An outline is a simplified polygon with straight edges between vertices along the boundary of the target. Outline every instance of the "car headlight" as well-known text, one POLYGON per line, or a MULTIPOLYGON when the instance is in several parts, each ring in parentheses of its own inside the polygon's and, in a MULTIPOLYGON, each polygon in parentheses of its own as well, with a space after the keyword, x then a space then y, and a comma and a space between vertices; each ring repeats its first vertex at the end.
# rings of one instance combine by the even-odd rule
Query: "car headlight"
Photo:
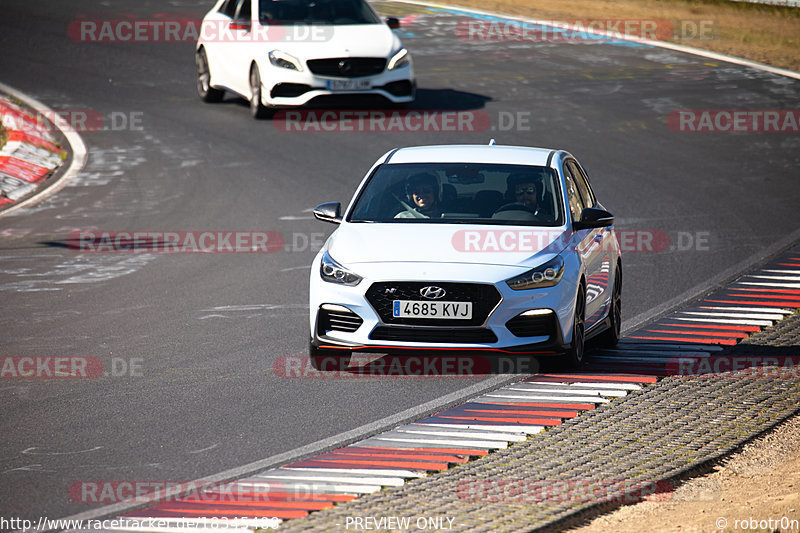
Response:
POLYGON ((544 264, 528 271, 528 272, 505 281, 512 290, 523 290, 549 287, 554 286, 559 283, 563 275, 564 269, 564 260, 559 255, 544 264))
POLYGON ((272 65, 282 68, 299 71, 303 70, 299 60, 291 55, 279 50, 274 50, 269 52, 269 59, 272 65))
POLYGON ((406 48, 402 48, 391 57, 388 64, 388 70, 393 70, 408 65, 410 62, 410 57, 406 48))
POLYGON ((335 261, 326 251, 322 257, 320 268, 320 275, 322 279, 328 282, 347 285, 348 286, 357 286, 363 278, 347 269, 335 261))

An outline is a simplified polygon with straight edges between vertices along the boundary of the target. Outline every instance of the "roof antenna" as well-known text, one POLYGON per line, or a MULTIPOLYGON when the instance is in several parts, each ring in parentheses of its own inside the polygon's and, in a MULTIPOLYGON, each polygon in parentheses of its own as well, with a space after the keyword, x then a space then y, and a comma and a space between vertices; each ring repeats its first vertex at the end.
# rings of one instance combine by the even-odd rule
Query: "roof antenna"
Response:
POLYGON ((496 144, 495 139, 493 138, 491 138, 489 142, 489 146, 495 146, 496 144))

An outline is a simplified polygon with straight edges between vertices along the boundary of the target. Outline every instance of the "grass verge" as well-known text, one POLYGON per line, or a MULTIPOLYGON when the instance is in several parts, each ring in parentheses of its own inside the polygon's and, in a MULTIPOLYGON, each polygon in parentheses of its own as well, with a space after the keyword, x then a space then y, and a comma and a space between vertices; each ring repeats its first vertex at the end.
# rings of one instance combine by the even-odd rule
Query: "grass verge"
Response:
POLYGON ((666 41, 735 56, 795 71, 800 71, 800 8, 785 7, 724 0, 461 0, 441 0, 447 4, 534 18, 567 22, 598 20, 605 21, 622 20, 669 21, 673 34, 670 38, 657 30, 657 36, 666 41))

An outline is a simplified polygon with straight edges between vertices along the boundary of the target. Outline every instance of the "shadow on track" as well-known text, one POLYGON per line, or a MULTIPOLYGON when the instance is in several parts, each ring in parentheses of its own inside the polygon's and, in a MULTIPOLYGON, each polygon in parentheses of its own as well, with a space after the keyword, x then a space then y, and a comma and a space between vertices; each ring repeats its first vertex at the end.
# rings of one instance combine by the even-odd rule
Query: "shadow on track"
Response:
MULTIPOLYGON (((436 111, 463 111, 481 109, 493 98, 484 95, 451 89, 417 89, 415 102, 404 105, 392 104, 382 97, 375 95, 334 95, 317 97, 305 106, 299 108, 273 109, 273 113, 279 110, 373 110, 436 111)), ((249 107, 249 102, 242 97, 228 96, 220 103, 215 105, 231 105, 249 107)))

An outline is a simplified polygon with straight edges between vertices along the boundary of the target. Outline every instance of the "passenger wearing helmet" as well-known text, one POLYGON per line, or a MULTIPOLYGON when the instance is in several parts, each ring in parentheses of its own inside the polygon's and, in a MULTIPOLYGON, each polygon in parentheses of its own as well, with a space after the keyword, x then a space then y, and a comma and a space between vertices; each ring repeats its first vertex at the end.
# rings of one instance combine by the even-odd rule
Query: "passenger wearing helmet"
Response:
POLYGON ((409 204, 403 203, 406 209, 395 215, 395 218, 438 218, 442 216, 442 211, 439 200, 439 184, 437 178, 432 174, 425 172, 411 175, 407 180, 406 189, 409 204))
POLYGON ((539 204, 539 199, 543 187, 541 175, 526 173, 514 173, 507 177, 507 186, 506 199, 509 203, 502 206, 495 211, 493 218, 531 219, 545 215, 539 204))

